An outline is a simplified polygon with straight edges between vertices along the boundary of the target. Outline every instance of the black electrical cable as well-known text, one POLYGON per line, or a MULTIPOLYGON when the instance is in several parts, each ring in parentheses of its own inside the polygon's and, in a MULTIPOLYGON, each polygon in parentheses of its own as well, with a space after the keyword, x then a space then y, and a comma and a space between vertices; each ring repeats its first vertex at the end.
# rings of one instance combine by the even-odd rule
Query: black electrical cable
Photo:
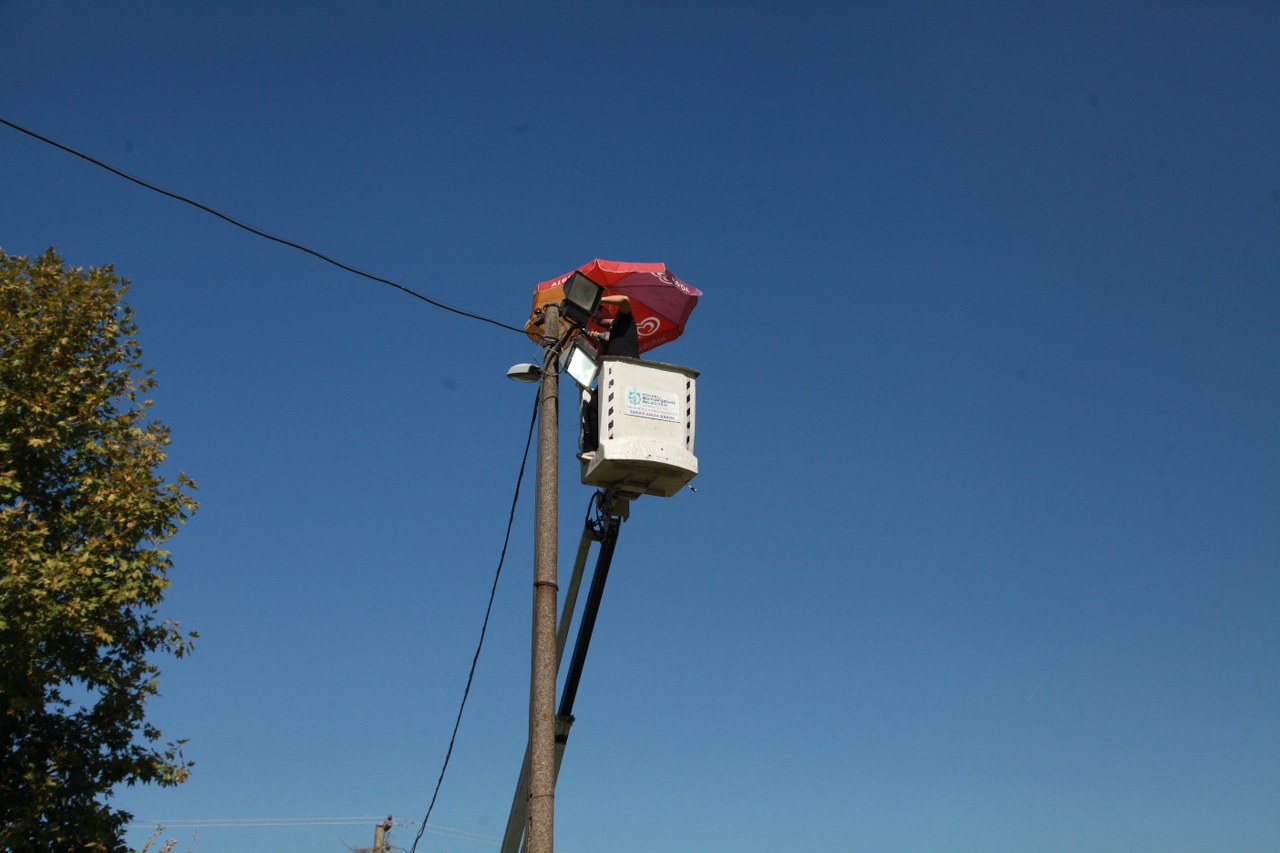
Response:
POLYGON ((521 485, 537 420, 540 395, 535 395, 535 404, 511 506, 506 532, 483 621, 479 641, 471 665, 461 703, 440 773, 428 809, 410 849, 411 853, 416 853, 417 846, 427 826, 432 811, 436 802, 453 749, 483 644, 498 583, 501 574, 510 537, 521 485))
POLYGON ((440 302, 389 279, 369 273, 332 258, 301 244, 265 232, 218 211, 206 205, 138 178, 95 158, 1 117, 0 122, 18 131, 89 162, 116 175, 143 187, 199 209, 253 234, 306 253, 334 266, 367 279, 393 287, 443 310, 523 334, 524 330, 481 315, 465 311, 440 302))

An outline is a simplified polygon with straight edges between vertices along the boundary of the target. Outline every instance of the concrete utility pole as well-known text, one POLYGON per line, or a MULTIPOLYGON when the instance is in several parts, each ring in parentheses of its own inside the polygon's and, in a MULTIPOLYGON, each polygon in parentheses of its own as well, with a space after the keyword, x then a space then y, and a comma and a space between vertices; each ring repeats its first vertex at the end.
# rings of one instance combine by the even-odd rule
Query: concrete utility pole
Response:
POLYGON ((389 814, 385 822, 381 822, 375 825, 375 836, 372 851, 372 853, 389 853, 389 849, 386 843, 386 834, 392 827, 392 818, 389 814))
POLYGON ((560 334, 559 306, 550 304, 545 310, 544 333, 547 337, 539 396, 539 445, 535 531, 535 559, 529 728, 529 809, 525 840, 528 853, 554 853, 555 738, 556 734, 555 697, 557 667, 556 637, 558 530, 558 365, 555 346, 560 334))

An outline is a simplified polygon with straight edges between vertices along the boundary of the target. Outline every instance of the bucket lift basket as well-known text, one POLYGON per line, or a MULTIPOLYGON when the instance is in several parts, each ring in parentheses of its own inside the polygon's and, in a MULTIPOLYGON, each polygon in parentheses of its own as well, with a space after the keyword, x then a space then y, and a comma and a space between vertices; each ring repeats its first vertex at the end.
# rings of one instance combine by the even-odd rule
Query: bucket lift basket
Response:
POLYGON ((596 406, 600 439, 594 454, 582 460, 581 480, 584 484, 614 490, 624 496, 651 495, 669 497, 679 492, 699 471, 694 449, 697 371, 689 368, 621 356, 607 356, 601 359, 598 384, 588 405, 596 406))

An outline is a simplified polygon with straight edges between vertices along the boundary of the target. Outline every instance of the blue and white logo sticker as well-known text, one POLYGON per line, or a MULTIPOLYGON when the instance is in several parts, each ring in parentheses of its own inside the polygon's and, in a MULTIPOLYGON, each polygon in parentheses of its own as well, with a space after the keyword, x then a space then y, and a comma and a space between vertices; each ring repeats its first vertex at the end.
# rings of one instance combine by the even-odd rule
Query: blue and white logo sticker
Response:
POLYGON ((628 385, 625 389, 623 412, 628 415, 676 423, 679 419, 679 398, 677 394, 640 388, 628 385))

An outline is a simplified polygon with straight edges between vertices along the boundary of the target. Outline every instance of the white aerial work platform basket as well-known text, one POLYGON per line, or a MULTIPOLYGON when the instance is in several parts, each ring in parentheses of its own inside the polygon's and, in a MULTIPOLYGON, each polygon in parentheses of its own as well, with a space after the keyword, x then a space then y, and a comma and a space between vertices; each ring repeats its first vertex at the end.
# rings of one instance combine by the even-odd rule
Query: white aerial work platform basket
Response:
POLYGON ((596 407, 598 418, 598 448, 582 462, 581 482, 588 485, 612 489, 622 495, 652 495, 668 497, 677 493, 699 472, 694 450, 697 371, 689 368, 620 356, 606 356, 600 360, 599 380, 590 405, 596 407))

